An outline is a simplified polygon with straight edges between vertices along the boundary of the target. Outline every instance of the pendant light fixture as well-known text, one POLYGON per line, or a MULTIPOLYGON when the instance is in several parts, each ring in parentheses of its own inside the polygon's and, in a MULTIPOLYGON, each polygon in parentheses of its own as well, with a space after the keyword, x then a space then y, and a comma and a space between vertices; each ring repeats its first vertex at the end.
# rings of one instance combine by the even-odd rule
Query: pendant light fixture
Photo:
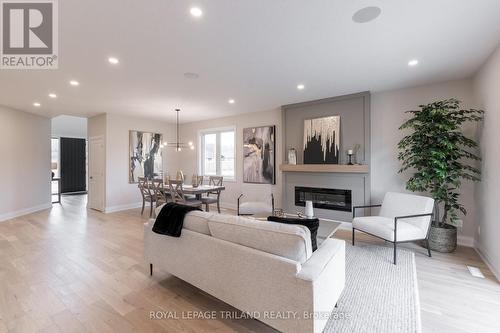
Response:
POLYGON ((180 109, 175 109, 176 113, 176 142, 172 143, 164 142, 161 147, 168 147, 175 148, 175 150, 179 152, 182 151, 182 148, 188 148, 192 150, 194 150, 194 146, 192 141, 188 142, 187 144, 185 143, 180 142, 179 120, 179 115, 180 109))

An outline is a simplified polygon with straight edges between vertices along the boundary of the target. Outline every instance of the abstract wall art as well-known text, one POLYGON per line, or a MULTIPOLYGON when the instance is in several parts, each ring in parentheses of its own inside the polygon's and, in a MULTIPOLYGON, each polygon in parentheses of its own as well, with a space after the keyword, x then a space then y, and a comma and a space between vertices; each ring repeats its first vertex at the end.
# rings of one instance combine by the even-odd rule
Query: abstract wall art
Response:
POLYGON ((162 155, 160 145, 162 142, 162 135, 163 134, 130 130, 129 133, 129 183, 138 183, 138 177, 145 177, 149 179, 157 178, 161 178, 163 173, 162 162, 162 155))
POLYGON ((304 140, 303 142, 304 164, 339 164, 340 138, 340 116, 331 116, 327 117, 312 119, 308 119, 304 121, 304 140))
POLYGON ((275 139, 275 126, 262 126, 264 127, 243 128, 243 179, 245 183, 275 184, 275 154, 276 150, 275 139))

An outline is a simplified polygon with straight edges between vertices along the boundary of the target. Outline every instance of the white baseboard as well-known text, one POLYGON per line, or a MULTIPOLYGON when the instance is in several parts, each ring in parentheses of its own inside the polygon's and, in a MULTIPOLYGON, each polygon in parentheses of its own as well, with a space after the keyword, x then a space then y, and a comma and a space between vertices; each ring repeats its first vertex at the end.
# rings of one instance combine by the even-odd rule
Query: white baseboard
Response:
POLYGON ((475 242, 475 244, 474 248, 480 257, 488 267, 490 270, 495 276, 500 283, 500 268, 495 267, 492 263, 490 257, 485 250, 481 248, 477 242, 475 242))
POLYGON ((47 203, 43 204, 31 207, 16 211, 0 214, 0 222, 6 221, 12 219, 25 215, 37 212, 43 210, 48 209, 52 207, 52 203, 47 203))
POLYGON ((473 237, 458 235, 457 238, 457 244, 461 246, 470 247, 472 247, 473 248, 475 244, 474 243, 474 239, 473 237))
MULTIPOLYGON (((121 211, 139 208, 143 207, 142 206, 142 202, 138 202, 136 203, 126 204, 122 205, 118 205, 107 207, 105 208, 104 213, 109 214, 107 213, 112 213, 121 211)), ((149 205, 147 204, 144 210, 149 209, 149 205)))

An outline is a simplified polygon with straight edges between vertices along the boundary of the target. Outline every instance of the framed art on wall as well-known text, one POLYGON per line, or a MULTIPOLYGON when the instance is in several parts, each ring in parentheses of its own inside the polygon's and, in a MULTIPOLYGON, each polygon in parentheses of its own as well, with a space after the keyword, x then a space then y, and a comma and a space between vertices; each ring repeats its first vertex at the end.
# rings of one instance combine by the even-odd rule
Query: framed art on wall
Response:
POLYGON ((243 129, 243 179, 244 183, 275 184, 275 153, 276 149, 275 140, 275 125, 271 126, 267 126, 247 128, 243 129))
POLYGON ((129 130, 129 183, 138 183, 138 177, 145 177, 149 179, 157 178, 161 178, 163 173, 162 164, 162 154, 160 146, 162 142, 162 134, 132 130, 129 130))
POLYGON ((339 164, 340 159, 339 155, 340 149, 340 116, 331 116, 312 119, 306 119, 304 122, 304 133, 303 150, 304 164, 339 164))

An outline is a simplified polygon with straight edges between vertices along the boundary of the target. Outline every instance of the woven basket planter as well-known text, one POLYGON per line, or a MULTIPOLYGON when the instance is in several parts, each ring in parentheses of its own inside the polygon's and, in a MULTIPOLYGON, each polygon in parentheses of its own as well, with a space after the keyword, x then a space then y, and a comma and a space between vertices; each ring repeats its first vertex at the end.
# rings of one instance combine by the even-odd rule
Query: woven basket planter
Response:
POLYGON ((449 253, 455 251, 457 244, 457 228, 453 226, 446 224, 441 224, 438 228, 432 224, 429 237, 429 243, 431 250, 444 253, 449 253))

